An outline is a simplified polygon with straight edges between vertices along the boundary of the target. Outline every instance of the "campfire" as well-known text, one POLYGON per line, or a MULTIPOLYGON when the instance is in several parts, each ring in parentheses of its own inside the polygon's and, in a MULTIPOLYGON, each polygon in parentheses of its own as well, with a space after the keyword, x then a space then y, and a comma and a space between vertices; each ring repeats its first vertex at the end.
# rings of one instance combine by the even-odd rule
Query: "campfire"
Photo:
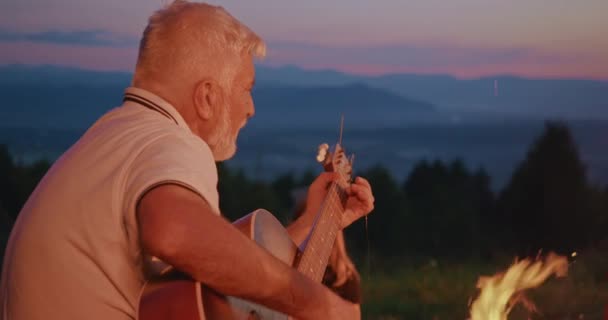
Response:
POLYGON ((525 308, 532 312, 539 312, 534 304, 524 296, 524 291, 538 286, 551 276, 562 277, 566 275, 568 267, 568 258, 551 253, 543 259, 527 259, 515 262, 506 272, 502 272, 490 277, 483 276, 479 278, 477 286, 480 290, 480 294, 471 305, 470 312, 470 320, 507 320, 508 315, 514 306, 518 303, 522 303, 525 308))

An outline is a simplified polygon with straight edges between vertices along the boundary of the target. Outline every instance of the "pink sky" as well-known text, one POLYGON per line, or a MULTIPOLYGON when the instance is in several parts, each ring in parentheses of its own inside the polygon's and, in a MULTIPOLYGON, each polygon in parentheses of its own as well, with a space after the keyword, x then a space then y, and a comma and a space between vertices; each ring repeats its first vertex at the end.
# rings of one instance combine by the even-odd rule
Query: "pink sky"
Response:
MULTIPOLYGON (((449 74, 460 77, 475 77, 499 74, 508 74, 532 77, 558 77, 608 79, 608 38, 602 30, 608 30, 608 20, 604 17, 608 9, 608 0, 592 0, 577 2, 562 0, 506 1, 476 0, 455 0, 451 1, 429 0, 417 3, 395 0, 383 0, 361 3, 344 0, 295 2, 274 0, 244 1, 227 0, 210 2, 220 4, 266 39, 269 45, 269 57, 262 63, 270 65, 292 64, 307 68, 329 68, 353 73, 376 74, 405 72, 449 74)), ((76 0, 5 0, 0 6, 0 64, 20 63, 65 65, 91 69, 132 71, 135 61, 137 41, 149 15, 164 1, 76 0)))

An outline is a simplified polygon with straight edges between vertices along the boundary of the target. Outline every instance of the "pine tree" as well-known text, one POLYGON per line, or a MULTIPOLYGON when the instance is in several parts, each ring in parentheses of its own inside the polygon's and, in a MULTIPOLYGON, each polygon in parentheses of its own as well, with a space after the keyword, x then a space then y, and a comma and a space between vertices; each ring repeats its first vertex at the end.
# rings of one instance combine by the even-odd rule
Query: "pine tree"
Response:
POLYGON ((586 177, 586 169, 580 158, 577 146, 566 124, 559 122, 547 122, 544 131, 530 148, 525 159, 516 169, 509 183, 500 195, 499 204, 500 212, 506 227, 510 229, 508 240, 519 253, 530 255, 535 254, 540 250, 554 250, 564 253, 586 246, 588 241, 590 214, 590 195, 586 177))

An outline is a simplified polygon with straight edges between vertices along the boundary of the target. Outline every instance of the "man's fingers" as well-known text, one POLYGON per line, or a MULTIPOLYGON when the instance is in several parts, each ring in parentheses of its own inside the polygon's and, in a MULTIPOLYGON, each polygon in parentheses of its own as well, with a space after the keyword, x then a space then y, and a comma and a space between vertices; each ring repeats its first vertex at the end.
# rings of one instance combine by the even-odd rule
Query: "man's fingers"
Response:
POLYGON ((372 194, 359 186, 355 187, 351 186, 351 191, 350 195, 355 198, 358 203, 357 206, 365 212, 364 215, 370 212, 374 209, 374 202, 375 200, 372 194))
POLYGON ((355 182, 355 183, 365 185, 371 189, 371 186, 367 179, 366 179, 362 177, 356 177, 355 182))
POLYGON ((352 195, 356 196, 359 200, 364 201, 369 201, 370 203, 374 203, 375 199, 372 194, 370 189, 365 186, 364 186, 353 184, 350 189, 352 195))

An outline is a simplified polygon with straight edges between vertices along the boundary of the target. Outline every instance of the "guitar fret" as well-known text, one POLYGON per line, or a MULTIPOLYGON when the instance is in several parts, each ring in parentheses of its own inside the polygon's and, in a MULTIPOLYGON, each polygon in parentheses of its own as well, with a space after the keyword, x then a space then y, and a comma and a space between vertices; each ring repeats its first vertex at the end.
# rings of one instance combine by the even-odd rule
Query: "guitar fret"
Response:
POLYGON ((320 281, 324 274, 325 268, 333 247, 333 242, 340 228, 340 222, 344 209, 343 205, 346 195, 345 191, 335 184, 332 184, 312 231, 306 247, 300 261, 298 268, 302 272, 315 280, 320 281))

